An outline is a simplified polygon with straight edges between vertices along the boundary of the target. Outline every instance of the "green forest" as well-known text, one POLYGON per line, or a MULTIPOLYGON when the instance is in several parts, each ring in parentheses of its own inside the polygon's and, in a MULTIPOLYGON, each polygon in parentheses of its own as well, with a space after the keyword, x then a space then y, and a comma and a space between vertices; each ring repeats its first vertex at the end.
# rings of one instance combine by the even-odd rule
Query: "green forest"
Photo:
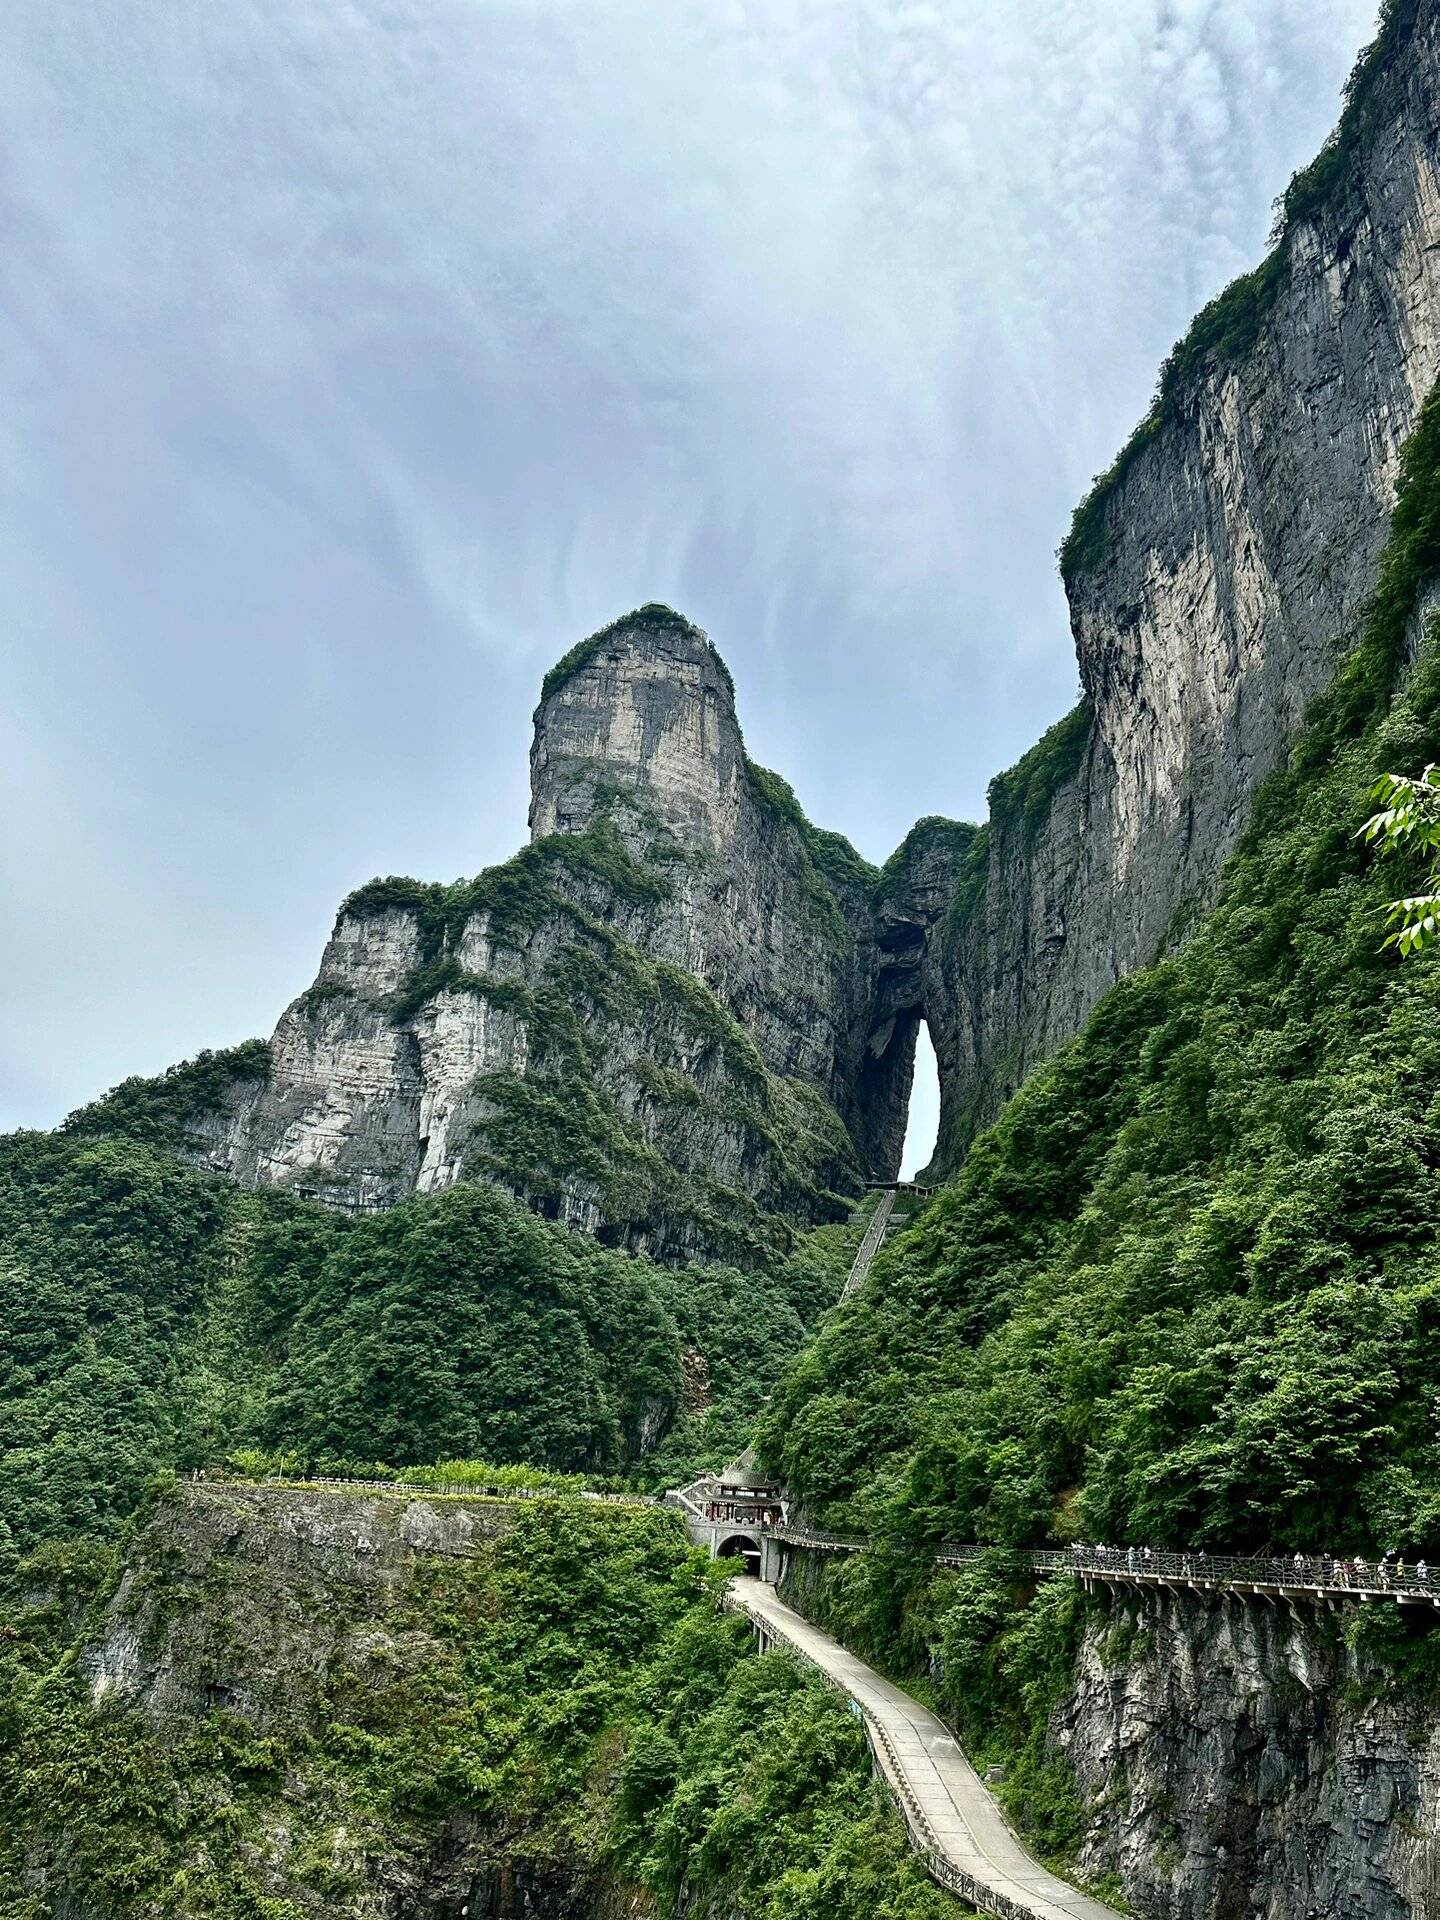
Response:
POLYGON ((314 1467, 381 1460, 398 1467, 457 1457, 618 1474, 650 1487, 684 1479, 738 1451, 774 1375, 836 1293, 858 1235, 848 1226, 814 1230, 774 1269, 663 1268, 540 1219, 493 1186, 467 1183, 372 1216, 354 1216, 286 1195, 248 1193, 139 1139, 81 1131, 0 1139, 0 1507, 0 1565, 45 1541, 116 1530, 156 1471, 214 1466, 240 1447, 274 1448, 314 1467))
POLYGON ((1440 643, 1431 633, 1394 698, 1422 582, 1440 565, 1440 401, 1432 395, 1406 450, 1387 552, 1363 631, 1282 768, 1263 787, 1217 906, 1174 953, 1111 991, 1078 1039, 1032 1076, 915 1226, 886 1246, 864 1291, 826 1323, 793 1366, 762 1421, 764 1452, 818 1516, 919 1548, 949 1537, 1007 1546, 1068 1539, 1318 1550, 1434 1547, 1440 1512, 1440 1438, 1433 1391, 1440 1374, 1440 978, 1430 952, 1406 960, 1384 936, 1392 898, 1426 886, 1424 859, 1379 861, 1364 831, 1379 778, 1440 759, 1440 643))
POLYGON ((927 1880, 872 1776, 863 1731, 841 1702, 784 1654, 754 1655, 747 1627, 717 1610, 712 1571, 659 1509, 588 1509, 562 1499, 519 1511, 476 1553, 419 1562, 397 1589, 338 1571, 297 1588, 293 1568, 267 1558, 266 1534, 221 1490, 206 1495, 224 1544, 205 1553, 204 1512, 159 1500, 140 1514, 127 1551, 140 1583, 169 1579, 168 1602, 148 1617, 146 1660, 173 1644, 218 1700, 229 1684, 252 1689, 249 1711, 95 1712, 76 1646, 100 1632, 115 1561, 104 1549, 51 1545, 36 1551, 12 1590, 0 1639, 0 1910, 11 1920, 41 1920, 66 1901, 115 1917, 183 1912, 210 1920, 292 1920, 375 1911, 373 1898, 416 1893, 444 1872, 447 1852, 482 1838, 492 1855, 600 1898, 604 1888, 643 1889, 656 1912, 673 1915, 686 1899, 763 1920, 943 1920, 959 1908, 927 1880), (287 1665, 274 1667, 276 1624, 299 1608, 298 1625, 284 1628, 287 1665))

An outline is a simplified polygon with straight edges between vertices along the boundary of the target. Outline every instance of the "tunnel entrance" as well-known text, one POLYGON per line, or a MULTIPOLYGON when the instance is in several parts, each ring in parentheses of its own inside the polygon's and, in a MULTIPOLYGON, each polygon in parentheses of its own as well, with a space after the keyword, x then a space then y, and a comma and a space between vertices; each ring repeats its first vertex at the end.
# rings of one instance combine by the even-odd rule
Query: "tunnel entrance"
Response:
POLYGON ((736 1533, 725 1537, 716 1545, 715 1558, 727 1558, 738 1557, 744 1560, 746 1573, 758 1578, 761 1570, 761 1549, 758 1540, 749 1535, 736 1533))
POLYGON ((898 1176, 902 1180, 913 1180, 933 1160, 938 1142, 940 1106, 938 1063, 926 1020, 921 1016, 916 1032, 905 1135, 898 1176))

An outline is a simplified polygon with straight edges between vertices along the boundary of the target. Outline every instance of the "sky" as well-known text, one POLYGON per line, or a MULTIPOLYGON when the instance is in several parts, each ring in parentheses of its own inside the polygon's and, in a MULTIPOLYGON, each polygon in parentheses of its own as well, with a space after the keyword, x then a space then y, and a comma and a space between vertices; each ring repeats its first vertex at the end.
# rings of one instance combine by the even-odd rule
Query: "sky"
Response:
POLYGON ((791 779, 810 815, 881 861, 922 813, 983 818, 987 783, 1075 701, 1075 662, 1053 556, 1075 502, 1145 409, 1161 358, 1198 306, 1263 253, 1272 200, 1334 124, 1343 78, 1375 20, 1372 0, 694 0, 8 0, 0 19, 0 661, 0 1126, 49 1125, 120 1078, 262 1033, 311 977, 340 897, 377 872, 450 879, 507 856, 524 840, 529 722, 543 670, 576 639, 644 600, 666 600, 706 627, 733 670, 750 752, 791 779))

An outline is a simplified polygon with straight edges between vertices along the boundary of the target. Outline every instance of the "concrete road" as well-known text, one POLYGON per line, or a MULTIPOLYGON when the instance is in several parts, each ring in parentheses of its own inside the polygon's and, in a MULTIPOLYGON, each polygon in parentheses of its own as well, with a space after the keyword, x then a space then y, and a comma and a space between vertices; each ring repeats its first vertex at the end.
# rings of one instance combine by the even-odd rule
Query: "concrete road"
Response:
POLYGON ((1068 1885, 1036 1862, 1018 1841, 952 1735, 936 1716, 785 1604, 772 1588, 748 1576, 737 1576, 727 1589, 732 1602, 793 1647, 842 1686, 881 1735, 878 1745, 882 1763, 903 1800, 910 1800, 912 1831, 917 1824, 931 1846, 956 1867, 1040 1920, 1120 1920, 1114 1909, 1068 1885))

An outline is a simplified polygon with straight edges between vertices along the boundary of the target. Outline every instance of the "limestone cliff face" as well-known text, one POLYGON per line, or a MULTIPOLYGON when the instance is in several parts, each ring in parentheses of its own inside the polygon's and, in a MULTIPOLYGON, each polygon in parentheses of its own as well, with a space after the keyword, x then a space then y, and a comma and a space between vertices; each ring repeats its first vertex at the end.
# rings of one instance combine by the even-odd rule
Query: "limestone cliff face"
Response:
POLYGON ((878 876, 841 840, 806 823, 787 787, 747 760, 728 673, 706 637, 670 608, 645 607, 579 645, 548 678, 534 728, 530 846, 509 865, 452 888, 379 881, 344 905, 314 986, 285 1013, 273 1039, 269 1087, 246 1085, 195 1129, 196 1148, 246 1181, 303 1186, 338 1204, 381 1205, 473 1174, 498 1179, 540 1207, 637 1248, 746 1256, 898 1164, 918 1019, 930 1022, 942 1080, 940 1170, 948 1170, 1033 1066, 1073 1035, 1114 982, 1155 959, 1214 896, 1259 784, 1277 765, 1356 629, 1386 533, 1400 450, 1440 366, 1440 0, 1403 0, 1356 85, 1339 138, 1296 200, 1272 258, 1205 312, 1168 367, 1155 410, 1080 515, 1063 557, 1084 698, 992 791, 990 822, 981 830, 923 821, 878 876))
POLYGON ((871 1166, 899 1156, 903 1110, 879 1127, 856 1095, 856 1063, 866 1049, 874 958, 868 902, 873 873, 843 841, 809 827, 787 787, 746 759, 729 677, 705 635, 667 608, 646 608, 583 644, 551 675, 535 719, 530 845, 511 863, 449 888, 391 879, 363 888, 342 907, 315 982, 283 1015, 271 1043, 269 1083, 237 1087, 223 1114, 195 1129, 196 1146, 216 1165, 255 1185, 286 1184, 355 1208, 381 1205, 470 1176, 491 1178, 576 1225, 649 1252, 749 1258, 783 1240, 791 1224, 834 1216, 871 1166))
POLYGON ((647 823, 660 823, 684 852, 684 878, 655 917, 650 936, 656 950, 703 981, 747 1030, 770 1071, 799 1078, 822 1092, 854 1126, 865 1122, 852 1097, 856 1062, 868 1037, 872 959, 869 893, 875 874, 840 838, 807 826, 786 784, 752 764, 744 752, 730 676, 706 635, 666 609, 645 610, 586 644, 579 660, 548 691, 537 710, 531 760, 531 837, 584 832, 613 813, 617 795, 629 804, 630 846, 636 853, 647 823))
MULTIPOLYGON (((104 1714, 133 1713, 164 1748, 183 1750, 200 1769, 209 1753, 223 1778, 192 1790, 238 1797, 274 1785, 246 1861, 253 1880, 278 1912, 317 1912, 317 1884, 335 1920, 516 1920, 598 1920, 630 1910, 637 1895, 577 1847, 560 1848, 503 1810, 482 1818, 461 1781, 419 1800, 406 1830, 369 1826, 336 1806, 336 1755, 319 1756, 338 1715, 356 1722, 339 1767, 361 1775, 370 1752, 368 1728, 383 1735, 423 1697, 436 1717, 455 1713, 464 1693, 465 1636, 446 1609, 425 1606, 426 1596, 458 1566, 483 1564, 510 1525, 508 1509, 493 1503, 201 1484, 177 1487, 129 1542, 125 1571, 78 1663, 92 1701, 104 1714), (277 1784, 263 1762, 270 1737, 296 1756, 277 1784), (218 1725, 230 1746, 202 1746, 218 1725)), ((59 1808, 54 1827, 27 1835, 35 1887, 67 1882, 68 1833, 59 1808)), ((187 1887, 176 1882, 166 1912, 206 1912, 204 1845, 187 1887)), ((77 1920, 110 1920, 116 1909, 81 1889, 53 1907, 77 1920)), ((193 1804, 166 1808, 170 1819, 195 1818, 193 1804)))
POLYGON ((1052 1739, 1069 1758, 1088 1817, 1081 1863, 1090 1875, 1117 1875, 1132 1907, 1152 1920, 1227 1920, 1244 1914, 1275 1920, 1408 1920, 1440 1913, 1440 1725, 1433 1714, 1395 1694, 1393 1675, 1347 1649, 1336 1614, 1234 1599, 1162 1594, 1140 1598, 1098 1618, 1084 1636, 1072 1695, 1051 1725, 1052 1739))
POLYGON ((1271 261, 1207 316, 1166 382, 1163 401, 1085 514, 1064 560, 1088 729, 1049 771, 1028 817, 993 818, 985 870, 947 944, 931 1022, 940 1061, 950 1159, 1034 1064, 1073 1034, 1108 987, 1161 952, 1180 915, 1213 899, 1222 865, 1244 828, 1255 787, 1281 761, 1310 701, 1327 683, 1372 588, 1392 502, 1399 450, 1440 367, 1440 11, 1431 0, 1400 6, 1311 203, 1296 210, 1271 261))

